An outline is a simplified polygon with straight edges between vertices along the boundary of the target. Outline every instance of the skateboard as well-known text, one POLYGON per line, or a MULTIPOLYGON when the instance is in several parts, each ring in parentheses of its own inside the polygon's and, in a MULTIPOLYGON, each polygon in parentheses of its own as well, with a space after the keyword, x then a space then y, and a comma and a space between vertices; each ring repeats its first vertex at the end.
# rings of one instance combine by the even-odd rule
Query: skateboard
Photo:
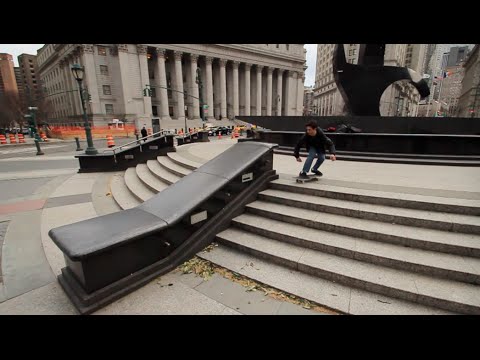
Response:
POLYGON ((318 177, 315 175, 308 175, 307 174, 308 178, 305 178, 295 177, 297 183, 303 183, 315 181, 318 181, 318 177))

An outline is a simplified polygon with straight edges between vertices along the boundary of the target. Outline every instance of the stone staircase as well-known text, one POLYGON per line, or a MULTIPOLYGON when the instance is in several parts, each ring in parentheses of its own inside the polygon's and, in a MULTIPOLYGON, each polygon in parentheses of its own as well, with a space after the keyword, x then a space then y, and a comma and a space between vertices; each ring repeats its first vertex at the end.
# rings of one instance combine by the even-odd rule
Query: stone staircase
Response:
MULTIPOLYGON (((340 186, 325 185, 321 182, 301 185, 286 176, 282 176, 266 190, 259 194, 257 201, 249 204, 245 212, 233 220, 230 228, 217 235, 218 246, 213 251, 198 253, 200 257, 260 282, 342 312, 352 314, 480 314, 480 201, 402 193, 394 193, 340 186)), ((111 189, 114 198, 122 209, 134 207, 189 173, 201 164, 189 161, 176 153, 169 154, 112 176, 111 189)))
POLYGON ((168 153, 168 156, 160 156, 155 160, 150 160, 145 164, 140 164, 135 167, 130 168, 123 172, 115 173, 112 177, 110 185, 112 194, 115 200, 120 207, 125 210, 136 206, 150 198, 192 171, 201 165, 200 163, 191 162, 178 156, 177 153, 168 153))

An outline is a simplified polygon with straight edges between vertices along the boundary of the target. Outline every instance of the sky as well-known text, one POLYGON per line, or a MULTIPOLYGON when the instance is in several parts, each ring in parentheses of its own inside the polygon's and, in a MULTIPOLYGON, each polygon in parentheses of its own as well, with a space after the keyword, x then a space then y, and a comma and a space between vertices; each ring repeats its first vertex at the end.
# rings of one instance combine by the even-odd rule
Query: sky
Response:
POLYGON ((37 50, 41 48, 44 44, 0 44, 0 53, 7 53, 13 56, 14 60, 14 66, 18 66, 18 61, 17 57, 23 53, 32 54, 30 55, 35 55, 37 54, 37 50))
MULTIPOLYGON (((44 44, 0 44, 0 53, 6 53, 11 54, 14 58, 14 66, 18 66, 18 61, 17 56, 24 53, 35 55, 37 54, 37 50, 41 48, 44 44)), ((307 56, 307 65, 308 67, 305 74, 305 86, 310 86, 314 85, 314 84, 316 57, 317 44, 304 44, 307 51, 306 58, 307 56)))

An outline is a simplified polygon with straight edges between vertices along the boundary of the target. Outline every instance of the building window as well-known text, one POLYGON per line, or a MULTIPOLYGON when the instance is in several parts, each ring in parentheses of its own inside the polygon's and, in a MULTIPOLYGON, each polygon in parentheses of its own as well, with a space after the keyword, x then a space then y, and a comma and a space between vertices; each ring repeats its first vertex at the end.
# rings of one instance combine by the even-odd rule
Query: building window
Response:
POLYGON ((100 65, 100 74, 103 75, 108 75, 108 66, 104 65, 100 65))
POLYGON ((114 104, 105 104, 106 115, 107 114, 114 114, 113 105, 114 104))
POLYGON ((158 116, 158 111, 157 106, 152 106, 152 115, 154 116, 158 116))
POLYGON ((98 54, 102 56, 106 56, 107 52, 106 53, 106 48, 102 46, 98 46, 98 54))
POLYGON ((152 98, 156 98, 156 89, 154 88, 150 88, 151 92, 151 96, 152 98))
POLYGON ((106 95, 111 95, 111 87, 108 85, 103 85, 103 94, 106 95))

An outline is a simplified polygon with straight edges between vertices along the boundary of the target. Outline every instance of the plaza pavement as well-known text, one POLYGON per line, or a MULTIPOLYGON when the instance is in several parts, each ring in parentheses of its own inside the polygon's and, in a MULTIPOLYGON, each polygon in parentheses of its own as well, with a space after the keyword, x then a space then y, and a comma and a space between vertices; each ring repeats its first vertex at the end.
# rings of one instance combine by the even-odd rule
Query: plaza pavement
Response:
MULTIPOLYGON (((48 236, 48 231, 52 228, 120 210, 111 195, 109 187, 110 173, 77 174, 75 168, 69 163, 58 169, 33 170, 32 180, 48 176, 32 195, 0 200, 0 314, 77 314, 55 279, 64 265, 63 255, 48 236)), ((207 281, 192 274, 184 275, 177 271, 158 278, 134 292, 96 312, 98 314, 319 314, 299 306, 267 297, 255 292, 246 292, 243 286, 230 281, 217 274, 207 281)), ((327 160, 321 168, 324 175, 320 183, 340 186, 389 192, 399 194, 416 194, 463 199, 467 202, 480 200, 480 168, 411 165, 339 161, 333 162, 327 160)), ((226 138, 206 143, 189 144, 178 148, 178 154, 190 162, 205 163, 237 142, 226 138)), ((282 178, 292 178, 298 174, 302 164, 296 162, 293 156, 274 155, 274 167, 282 178)), ((0 172, 0 181, 28 178, 27 171, 0 172)), ((70 155, 51 156, 51 161, 62 161, 74 157, 70 155)), ((21 155, 13 160, 0 160, 0 167, 9 161, 23 162, 21 155)), ((46 161, 40 157, 27 160, 41 163, 46 161)))

